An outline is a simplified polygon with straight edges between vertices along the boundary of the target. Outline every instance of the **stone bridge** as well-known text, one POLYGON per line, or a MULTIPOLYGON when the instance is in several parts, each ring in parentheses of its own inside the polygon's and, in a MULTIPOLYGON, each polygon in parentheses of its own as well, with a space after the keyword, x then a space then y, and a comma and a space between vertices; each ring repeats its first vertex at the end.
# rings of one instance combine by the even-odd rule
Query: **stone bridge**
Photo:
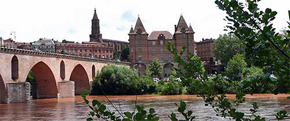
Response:
POLYGON ((51 98, 72 97, 76 94, 80 94, 84 90, 90 90, 92 82, 98 71, 102 69, 102 67, 108 64, 112 64, 129 66, 129 63, 125 62, 119 62, 111 60, 100 59, 60 54, 39 52, 27 50, 1 48, 0 51, 0 103, 4 103, 23 102, 29 101, 30 97, 30 90, 32 89, 33 98, 51 98), (32 71, 36 79, 36 83, 34 84, 26 82, 26 79, 30 71, 32 71))

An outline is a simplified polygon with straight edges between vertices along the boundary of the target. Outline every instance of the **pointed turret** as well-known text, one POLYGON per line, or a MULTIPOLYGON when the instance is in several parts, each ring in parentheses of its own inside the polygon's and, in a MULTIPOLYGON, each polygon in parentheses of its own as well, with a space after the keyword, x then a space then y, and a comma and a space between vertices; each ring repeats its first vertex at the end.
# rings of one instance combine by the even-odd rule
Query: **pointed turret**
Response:
POLYGON ((176 28, 176 33, 180 33, 187 32, 185 31, 189 28, 188 27, 185 20, 183 16, 181 15, 176 28))
POLYGON ((138 16, 136 24, 134 29, 134 33, 148 34, 147 33, 145 29, 139 16, 138 16))
POLYGON ((129 33, 130 34, 134 33, 134 32, 132 25, 129 33))
POLYGON ((93 20, 96 19, 94 20, 99 20, 96 12, 96 7, 94 10, 93 20))
POLYGON ((190 25, 186 33, 194 33, 194 32, 191 25, 190 25))

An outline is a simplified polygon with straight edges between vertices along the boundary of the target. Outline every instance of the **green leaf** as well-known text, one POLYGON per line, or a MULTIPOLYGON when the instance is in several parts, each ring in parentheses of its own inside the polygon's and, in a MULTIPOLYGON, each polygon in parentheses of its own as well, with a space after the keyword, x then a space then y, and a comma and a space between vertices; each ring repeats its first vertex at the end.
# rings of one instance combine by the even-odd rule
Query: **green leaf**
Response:
POLYGON ((188 111, 187 115, 190 116, 192 115, 193 111, 188 111))
POLYGON ((99 104, 101 103, 96 100, 94 100, 93 99, 92 104, 94 107, 99 104))
POLYGON ((126 112, 124 113, 125 115, 126 116, 131 119, 132 118, 132 114, 130 112, 126 112))
POLYGON ((152 108, 150 108, 149 111, 150 114, 154 114, 155 112, 156 111, 152 108))
POLYGON ((106 110, 106 106, 102 104, 101 104, 99 108, 100 113, 101 112, 104 112, 106 110))

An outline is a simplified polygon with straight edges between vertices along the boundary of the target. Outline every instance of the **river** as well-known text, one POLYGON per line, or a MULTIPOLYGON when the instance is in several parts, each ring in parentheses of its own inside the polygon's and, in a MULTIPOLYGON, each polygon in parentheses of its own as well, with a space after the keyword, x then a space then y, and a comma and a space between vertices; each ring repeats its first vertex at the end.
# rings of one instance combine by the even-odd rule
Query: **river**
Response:
MULTIPOLYGON (((0 104, 0 120, 9 121, 22 120, 20 121, 43 120, 64 120, 68 121, 81 120, 85 120, 89 110, 80 96, 76 96, 75 98, 41 99, 33 100, 27 103, 0 104)), ((216 116, 214 110, 209 106, 205 106, 202 100, 194 95, 172 95, 168 96, 152 95, 137 95, 137 104, 142 105, 147 109, 152 106, 160 116, 161 120, 169 120, 168 116, 172 111, 177 113, 177 108, 173 103, 178 103, 182 100, 187 103, 187 107, 194 111, 193 115, 195 115, 197 121, 223 121, 231 119, 226 119, 216 116)), ((255 94, 253 95, 246 95, 246 102, 238 106, 238 110, 243 111, 250 114, 249 109, 253 107, 251 107, 251 103, 255 101, 258 102, 259 109, 257 113, 269 120, 275 120, 275 112, 282 110, 286 110, 290 113, 290 101, 286 97, 290 95, 282 94, 277 95, 267 94, 255 94)), ((111 101, 119 108, 123 111, 132 111, 134 107, 136 96, 108 96, 111 101)), ((96 99, 102 101, 106 104, 109 105, 104 96, 88 96, 88 99, 91 100, 96 99)), ((227 95, 230 99, 234 99, 234 95, 227 95)), ((110 105, 109 108, 112 109, 110 105)))

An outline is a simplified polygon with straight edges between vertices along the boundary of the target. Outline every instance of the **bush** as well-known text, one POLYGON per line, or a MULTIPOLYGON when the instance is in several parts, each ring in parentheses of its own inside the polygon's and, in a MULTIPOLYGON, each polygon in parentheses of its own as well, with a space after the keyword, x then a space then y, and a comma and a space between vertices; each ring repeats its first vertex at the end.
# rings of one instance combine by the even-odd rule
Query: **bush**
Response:
POLYGON ((138 83, 138 74, 136 70, 128 68, 129 67, 110 65, 106 65, 108 66, 104 66, 101 71, 97 76, 93 82, 93 88, 91 93, 93 94, 97 94, 98 95, 103 94, 103 90, 106 94, 113 95, 119 95, 132 94, 136 94, 138 93, 137 89, 138 83))
POLYGON ((140 77, 138 85, 138 92, 141 94, 148 94, 157 93, 157 88, 158 84, 154 82, 153 78, 145 76, 141 76, 143 77, 140 77))
POLYGON ((164 84, 164 86, 163 86, 161 94, 170 95, 178 94, 182 94, 183 87, 181 83, 177 81, 172 81, 172 80, 164 84))

